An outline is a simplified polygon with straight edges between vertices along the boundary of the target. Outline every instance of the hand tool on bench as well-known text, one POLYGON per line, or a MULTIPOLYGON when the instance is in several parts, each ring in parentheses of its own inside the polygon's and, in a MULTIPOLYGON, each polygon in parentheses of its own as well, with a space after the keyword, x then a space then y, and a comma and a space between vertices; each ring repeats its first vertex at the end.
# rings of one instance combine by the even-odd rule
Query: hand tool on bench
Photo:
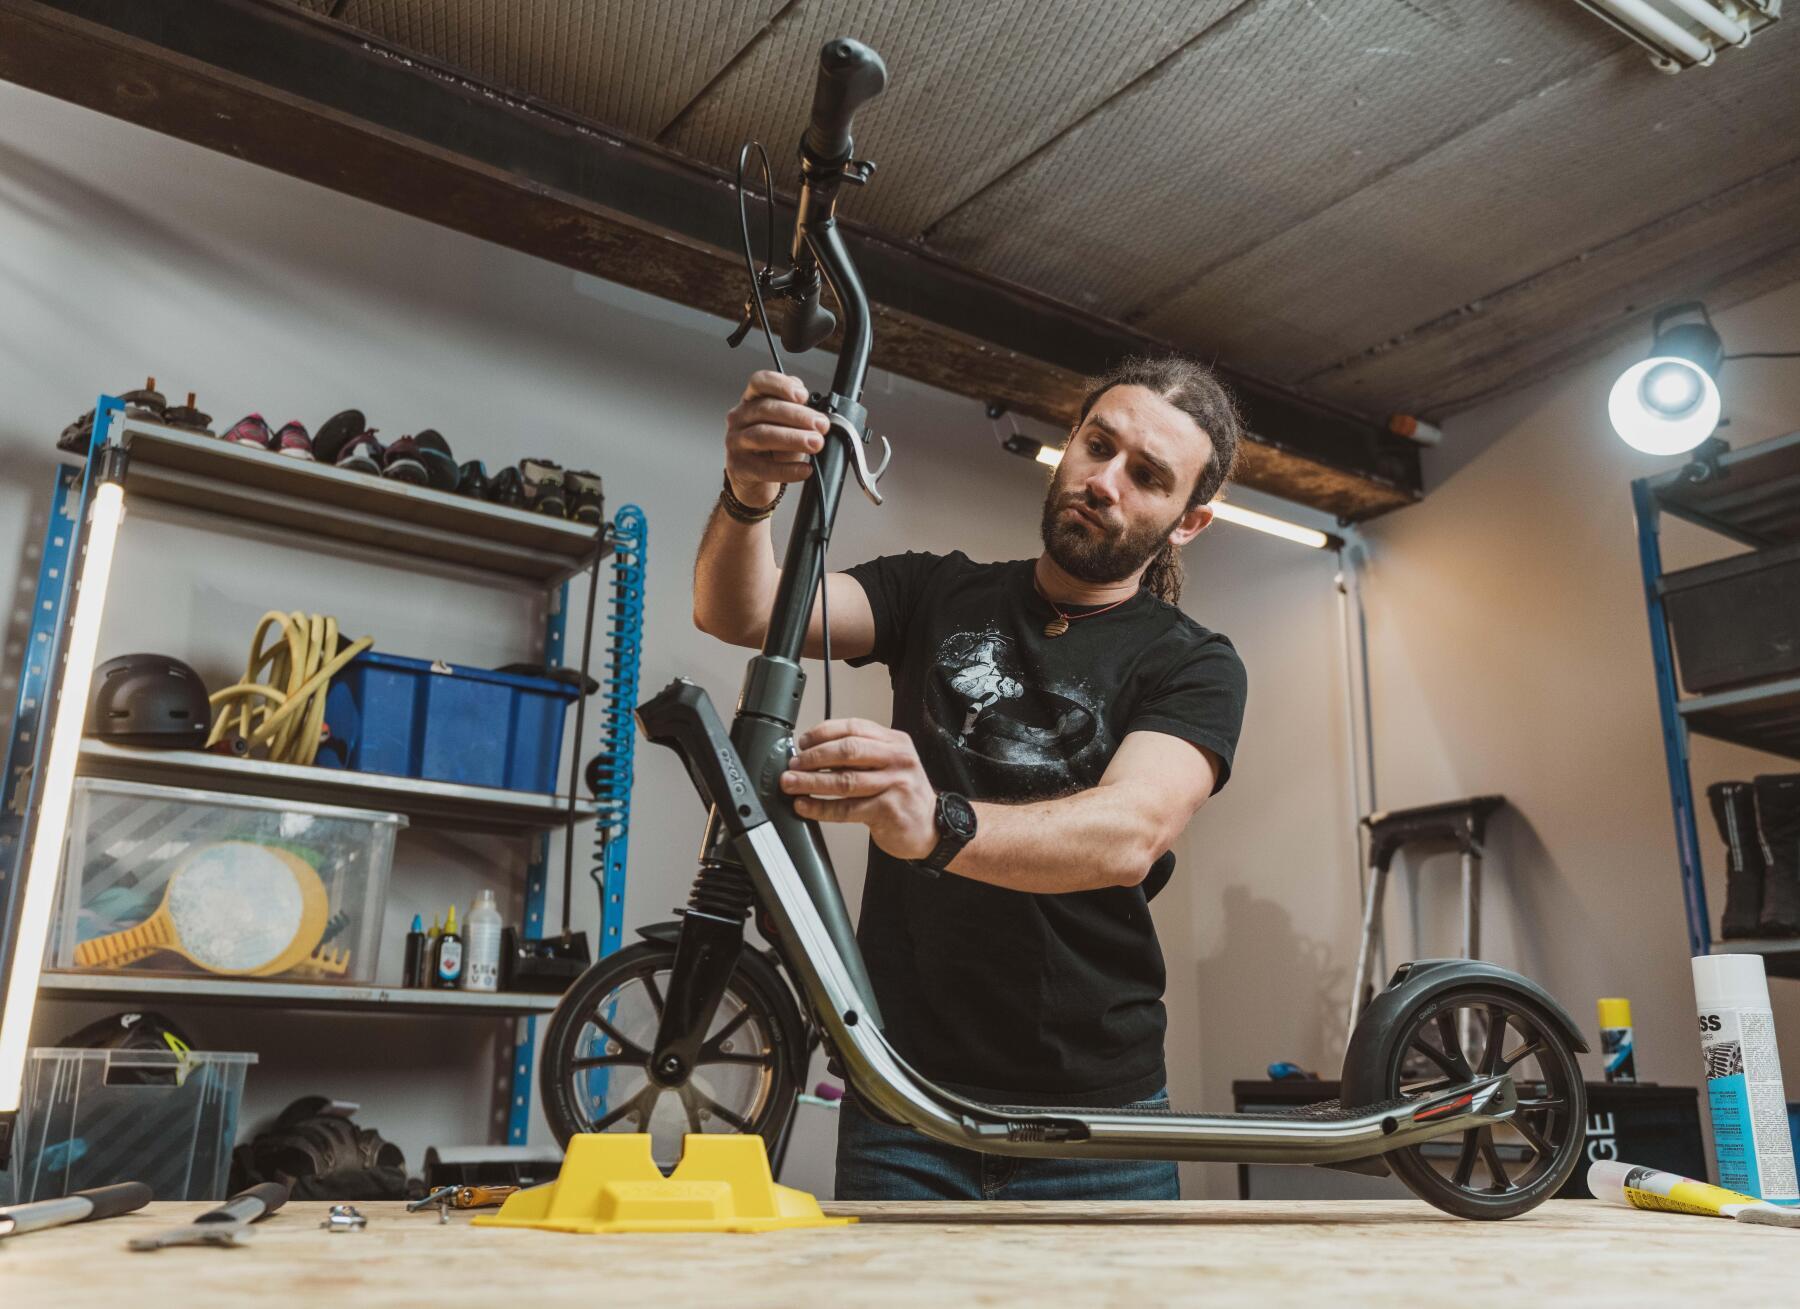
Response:
POLYGON ((245 1244, 254 1233, 251 1224, 280 1208, 289 1198, 289 1189, 281 1183, 270 1182, 257 1185, 233 1197, 223 1205, 201 1215, 190 1224, 150 1236, 130 1240, 129 1249, 136 1251, 156 1250, 168 1246, 192 1244, 230 1246, 245 1244))
POLYGON ((151 1201, 154 1192, 147 1184, 133 1181, 75 1192, 65 1197, 25 1203, 0 1209, 0 1238, 61 1225, 110 1217, 138 1210, 151 1201))

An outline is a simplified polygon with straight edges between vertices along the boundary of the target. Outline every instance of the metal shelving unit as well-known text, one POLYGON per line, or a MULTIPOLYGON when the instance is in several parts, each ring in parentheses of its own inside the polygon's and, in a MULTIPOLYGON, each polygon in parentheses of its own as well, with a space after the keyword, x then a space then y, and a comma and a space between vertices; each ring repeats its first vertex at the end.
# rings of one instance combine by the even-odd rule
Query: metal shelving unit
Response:
POLYGON ((1680 695, 1663 596, 1660 525, 1662 515, 1676 517, 1756 550, 1800 542, 1800 431, 1720 455, 1704 480, 1694 480, 1683 467, 1631 483, 1638 543, 1690 946, 1694 955, 1724 951, 1763 954, 1771 976, 1800 977, 1800 940, 1737 940, 1714 945, 1706 899, 1694 792, 1689 765, 1689 736, 1695 734, 1754 748, 1791 760, 1800 760, 1800 677, 1687 698, 1680 695))
MULTIPOLYGON (((633 737, 629 720, 641 640, 645 518, 635 506, 623 506, 615 523, 601 529, 238 446, 200 434, 127 419, 117 401, 101 397, 89 467, 107 444, 125 451, 124 498, 174 503, 233 525, 301 528, 308 538, 365 546, 543 590, 548 598, 541 650, 547 664, 563 662, 570 579, 592 569, 596 602, 588 622, 607 616, 609 675, 603 680, 605 784, 598 801, 179 751, 136 750, 84 739, 76 764, 78 774, 394 811, 418 825, 520 835, 529 841, 522 923, 526 935, 542 935, 551 832, 591 823, 602 903, 601 955, 619 947, 622 925, 633 737), (610 557, 614 574, 610 603, 599 591, 598 569, 610 557)), ((501 1058, 505 1106, 496 1108, 509 1144, 525 1141, 536 1016, 553 1010, 558 997, 220 978, 45 971, 39 994, 60 999, 248 1005, 340 1013, 430 1014, 517 1020, 515 1039, 501 1058)), ((22 778, 29 777, 51 720, 47 664, 79 578, 83 511, 81 466, 58 469, 53 512, 39 559, 38 585, 0 807, 0 891, 18 874, 22 778)))
POLYGON ((524 993, 486 993, 336 984, 123 974, 97 974, 47 969, 40 987, 41 996, 67 1000, 104 1000, 136 1005, 150 998, 173 1002, 264 1007, 273 1005, 292 1010, 381 1013, 404 1017, 417 1014, 515 1016, 552 1012, 559 996, 524 993))
MULTIPOLYGON (((262 525, 297 528, 311 536, 353 543, 545 585, 559 583, 586 569, 595 552, 592 527, 303 460, 290 459, 192 432, 132 421, 125 423, 117 439, 131 456, 124 484, 128 498, 151 498, 262 525)), ((610 537, 602 543, 601 558, 611 553, 610 537)))
POLYGON ((572 811, 568 797, 335 769, 238 759, 203 752, 139 749, 86 738, 81 744, 78 765, 80 775, 264 796, 292 801, 334 804, 402 813, 412 822, 465 830, 536 832, 594 819, 598 810, 592 801, 577 800, 572 811))

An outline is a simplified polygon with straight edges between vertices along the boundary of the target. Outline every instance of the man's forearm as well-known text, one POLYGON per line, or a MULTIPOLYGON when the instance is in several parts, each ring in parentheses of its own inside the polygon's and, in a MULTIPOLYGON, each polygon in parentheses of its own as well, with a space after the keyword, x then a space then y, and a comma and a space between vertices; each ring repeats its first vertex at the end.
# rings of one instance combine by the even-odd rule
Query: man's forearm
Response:
POLYGON ((737 522, 716 504, 706 525, 697 556, 694 580, 694 620, 699 629, 723 640, 746 645, 760 645, 779 575, 774 553, 770 520, 749 524, 737 522))
POLYGON ((1154 820, 1127 800, 1121 787, 1103 785, 1052 800, 1013 805, 976 802, 977 835, 949 864, 950 873, 1022 892, 1055 894, 1138 883, 1167 844, 1154 820))

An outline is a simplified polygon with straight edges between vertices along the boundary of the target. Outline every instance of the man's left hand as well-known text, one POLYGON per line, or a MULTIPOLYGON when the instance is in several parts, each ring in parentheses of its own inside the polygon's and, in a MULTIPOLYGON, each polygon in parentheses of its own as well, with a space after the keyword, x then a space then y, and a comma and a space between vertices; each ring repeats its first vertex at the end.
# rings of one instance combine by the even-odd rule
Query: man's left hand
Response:
POLYGON ((936 794, 923 769, 909 735, 859 718, 829 719, 795 736, 796 753, 780 780, 783 792, 795 796, 795 810, 800 816, 823 822, 855 822, 867 826, 876 845, 895 859, 916 860, 927 857, 938 843, 935 814, 936 794))

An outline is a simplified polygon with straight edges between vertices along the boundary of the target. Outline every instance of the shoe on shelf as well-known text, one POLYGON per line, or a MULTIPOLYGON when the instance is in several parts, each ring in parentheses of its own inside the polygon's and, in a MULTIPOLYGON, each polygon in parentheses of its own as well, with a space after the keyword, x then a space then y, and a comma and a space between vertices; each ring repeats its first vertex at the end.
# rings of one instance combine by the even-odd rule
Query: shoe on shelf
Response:
POLYGON ((334 414, 318 428, 312 444, 314 457, 320 462, 336 464, 346 444, 369 429, 363 413, 359 410, 351 409, 334 414))
POLYGON ((296 420, 289 420, 276 432, 274 449, 279 454, 287 457, 309 461, 314 459, 313 443, 304 425, 296 420))
POLYGON ((542 459, 527 459, 520 462, 519 467, 523 485, 525 507, 533 511, 560 518, 567 517, 567 506, 564 471, 557 463, 542 459))
MULTIPOLYGON (((147 378, 144 388, 122 392, 118 397, 126 406, 125 415, 128 419, 165 423, 165 397, 155 389, 155 378, 147 378)), ((64 428, 57 439, 57 448, 68 452, 85 455, 91 444, 95 411, 90 409, 64 428)))
POLYGON ((523 479, 517 466, 508 466, 495 474, 488 486, 487 498, 490 502, 507 507, 524 508, 526 504, 523 479))
POLYGON ((459 469, 459 476, 455 490, 457 494, 480 500, 488 500, 491 481, 483 461, 473 460, 462 464, 459 469))
POLYGON ((398 481, 408 484, 423 486, 429 484, 429 473, 421 458, 416 436, 404 435, 388 446, 382 461, 381 477, 398 481))
POLYGON ((229 443, 249 445, 268 450, 275 449, 275 436, 260 413, 251 413, 223 433, 221 439, 229 443))
POLYGON ((168 407, 165 411, 163 421, 168 426, 190 431, 210 437, 216 435, 211 429, 212 416, 199 410, 196 406, 196 393, 189 392, 185 405, 168 407))
POLYGON ((438 491, 452 492, 457 489, 460 473, 449 445, 443 436, 434 429, 420 430, 412 439, 416 446, 415 458, 424 465, 430 486, 438 491))
POLYGON ((1790 937, 1800 935, 1800 774, 1757 775, 1753 780, 1758 830, 1766 868, 1759 926, 1760 934, 1769 937, 1790 937))
POLYGON ((605 520, 602 478, 597 474, 582 470, 568 470, 564 477, 568 516, 573 520, 596 526, 605 520))
MULTIPOLYGON (((342 445, 333 463, 339 468, 374 476, 380 476, 385 452, 376 435, 377 429, 369 429, 355 435, 342 445)), ((318 457, 318 443, 315 441, 315 457, 318 457)))
POLYGON ((1708 786, 1707 796, 1721 838, 1726 844, 1726 900, 1719 933, 1724 940, 1760 937, 1767 867, 1758 832, 1755 788, 1751 782, 1727 781, 1708 786))

